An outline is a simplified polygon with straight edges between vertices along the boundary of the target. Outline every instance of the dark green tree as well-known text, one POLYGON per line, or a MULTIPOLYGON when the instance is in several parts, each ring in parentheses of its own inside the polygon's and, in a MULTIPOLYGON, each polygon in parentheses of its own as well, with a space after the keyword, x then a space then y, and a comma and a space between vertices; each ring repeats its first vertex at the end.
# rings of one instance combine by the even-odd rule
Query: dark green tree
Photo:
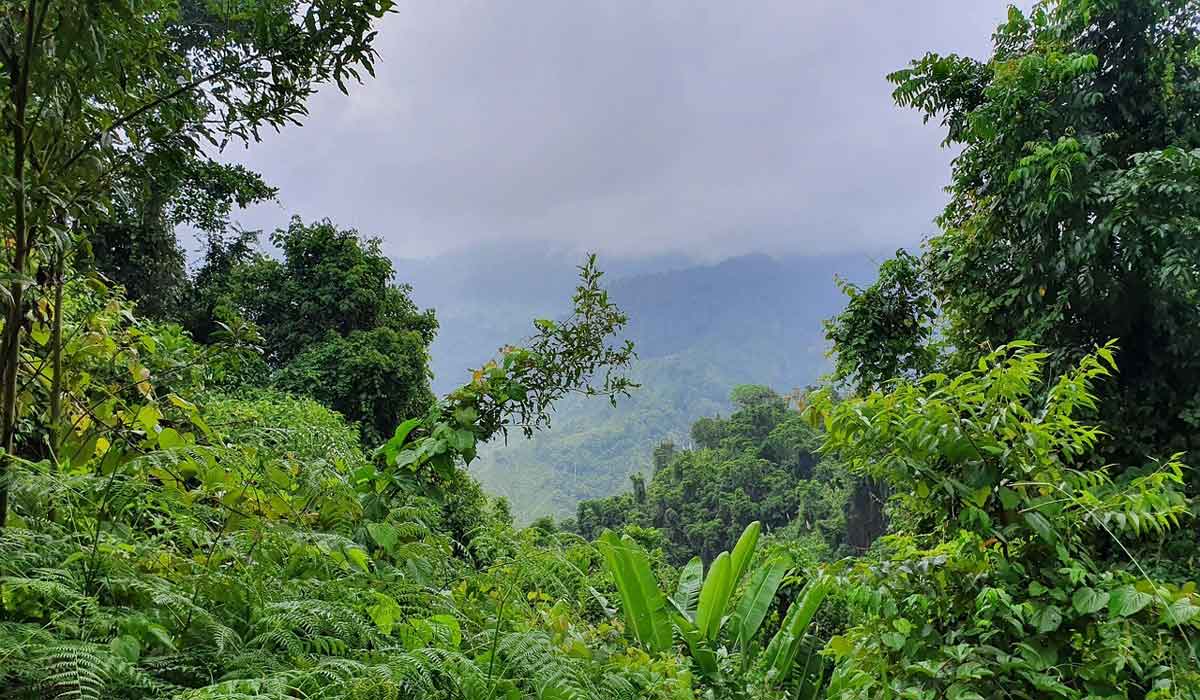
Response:
POLYGON ((270 240, 283 253, 279 260, 256 249, 256 234, 249 232, 211 236, 205 263, 197 273, 190 297, 189 326, 198 339, 207 339, 222 323, 240 317, 259 327, 263 340, 264 359, 274 372, 272 382, 282 389, 313 397, 361 425, 366 440, 378 442, 403 419, 424 414, 434 399, 429 387, 428 346, 438 328, 432 310, 419 311, 408 296, 410 287, 395 284, 392 263, 382 252, 379 239, 363 239, 354 229, 341 230, 327 220, 308 225, 294 217, 287 228, 275 231, 270 240))
POLYGON ((933 369, 935 353, 932 347, 936 309, 935 301, 922 274, 920 259, 903 250, 898 250, 895 257, 881 264, 876 282, 865 288, 840 280, 839 285, 848 298, 846 309, 825 323, 826 338, 832 344, 834 363, 833 381, 847 384, 855 392, 865 394, 896 378, 919 376, 933 369))
POLYGON ((194 156, 232 141, 256 141, 261 130, 298 122, 306 113, 305 102, 322 83, 335 82, 341 87, 374 68, 374 22, 391 9, 391 0, 248 0, 232 3, 169 0, 78 2, 71 0, 13 0, 3 3, 0 20, 0 112, 4 115, 0 138, 4 196, 0 200, 0 230, 6 231, 0 251, 0 303, 5 308, 0 348, 0 527, 7 516, 8 471, 14 450, 22 392, 18 392, 17 375, 27 338, 23 331, 33 298, 61 298, 63 259, 79 231, 106 220, 122 179, 144 167, 148 153, 170 147, 194 156))
MULTIPOLYGON (((931 53, 890 76, 898 103, 921 110, 925 119, 940 119, 947 132, 946 144, 962 150, 954 162, 949 202, 938 221, 942 232, 927 243, 923 266, 945 318, 947 338, 958 354, 956 367, 966 367, 987 350, 1014 339, 1032 340, 1051 354, 1051 370, 1058 373, 1110 338, 1118 339, 1120 375, 1101 387, 1099 415, 1105 429, 1118 438, 1107 445, 1120 458, 1139 459, 1147 453, 1195 448, 1200 430, 1200 303, 1200 249, 1195 234, 1200 211, 1200 41, 1196 19, 1200 6, 1195 0, 1062 0, 1041 3, 1028 15, 1014 9, 995 35, 995 52, 988 62, 931 53)), ((885 333, 852 341, 885 345, 894 337, 885 333)))
POLYGON ((426 341, 417 331, 378 327, 370 330, 357 330, 344 337, 330 331, 324 340, 309 345, 273 376, 273 385, 297 395, 310 396, 363 426, 364 441, 370 444, 378 443, 406 418, 423 414, 434 401, 428 379, 426 341))

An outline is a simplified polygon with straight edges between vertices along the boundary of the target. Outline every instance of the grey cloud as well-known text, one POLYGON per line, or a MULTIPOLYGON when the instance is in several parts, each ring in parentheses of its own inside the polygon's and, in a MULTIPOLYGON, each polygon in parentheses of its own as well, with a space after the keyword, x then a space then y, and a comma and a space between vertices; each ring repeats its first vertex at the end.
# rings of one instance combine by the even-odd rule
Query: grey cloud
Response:
POLYGON ((499 240, 553 240, 556 244, 634 255, 681 251, 702 259, 748 252, 872 252, 914 243, 931 230, 930 221, 941 206, 951 154, 939 148, 940 130, 892 104, 884 75, 928 50, 986 55, 991 31, 1006 13, 1004 3, 978 0, 751 2, 560 1, 460 2, 407 2, 381 24, 377 79, 352 88, 349 98, 330 88, 315 98, 307 125, 268 136, 266 142, 229 155, 258 170, 281 189, 282 206, 261 206, 237 215, 246 227, 275 227, 293 212, 307 218, 325 217, 384 238, 390 253, 414 258, 499 240))

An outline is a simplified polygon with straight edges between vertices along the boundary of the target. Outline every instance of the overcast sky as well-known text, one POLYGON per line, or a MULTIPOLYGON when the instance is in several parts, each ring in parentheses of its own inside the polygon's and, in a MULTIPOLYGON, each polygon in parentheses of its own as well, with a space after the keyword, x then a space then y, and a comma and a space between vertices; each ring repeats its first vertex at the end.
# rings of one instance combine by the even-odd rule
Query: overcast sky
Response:
POLYGON ((400 4, 380 25, 378 76, 344 94, 329 88, 314 99, 306 126, 268 135, 264 143, 228 152, 281 188, 280 202, 239 213, 234 219, 247 228, 275 228, 294 212, 307 219, 323 217, 384 239, 393 256, 424 257, 497 240, 551 241, 560 246, 632 256, 679 252, 704 260, 749 252, 875 253, 913 244, 929 233, 944 196, 950 153, 938 147, 943 134, 935 123, 923 127, 918 113, 893 107, 884 75, 929 50, 986 56, 991 32, 1007 12, 1005 2, 990 0, 817 0, 692 2, 519 0, 480 2, 429 0, 400 4))

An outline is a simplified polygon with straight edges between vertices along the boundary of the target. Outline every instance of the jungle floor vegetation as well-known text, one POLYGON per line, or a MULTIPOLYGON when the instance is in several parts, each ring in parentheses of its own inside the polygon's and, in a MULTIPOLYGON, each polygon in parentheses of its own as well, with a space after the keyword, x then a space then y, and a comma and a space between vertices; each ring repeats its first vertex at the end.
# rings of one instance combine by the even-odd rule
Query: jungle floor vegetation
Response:
POLYGON ((98 0, 0 0, 0 232, 0 699, 659 698, 1198 700, 1200 696, 1200 552, 1196 439, 1200 416, 1200 119, 1200 4, 1192 0, 1046 0, 1027 13, 1012 8, 987 61, 929 54, 890 76, 897 102, 941 123, 956 148, 947 207, 920 253, 898 251, 868 288, 845 285, 846 309, 826 324, 836 366, 826 384, 784 397, 761 385, 735 388, 733 415, 698 419, 688 445, 660 444, 628 493, 580 504, 576 518, 515 527, 506 501, 485 495, 469 472, 480 443, 546 428, 556 401, 576 392, 615 402, 638 388, 626 374, 634 354, 594 256, 582 261, 570 316, 541 320, 443 398, 429 391, 428 346, 437 331, 436 312, 417 308, 376 241, 326 221, 294 221, 271 236, 277 258, 227 223, 232 207, 276 196, 258 174, 211 159, 228 142, 256 143, 261 130, 302 122, 312 92, 372 74, 376 22, 394 8, 389 0, 98 0), (209 235, 203 264, 187 275, 174 228, 186 224, 209 235))

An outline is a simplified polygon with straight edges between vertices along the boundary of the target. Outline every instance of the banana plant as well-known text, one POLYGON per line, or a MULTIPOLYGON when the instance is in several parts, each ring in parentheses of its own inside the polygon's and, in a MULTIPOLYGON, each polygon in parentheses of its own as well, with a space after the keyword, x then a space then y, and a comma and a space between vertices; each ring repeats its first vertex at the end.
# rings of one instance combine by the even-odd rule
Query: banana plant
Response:
MULTIPOLYGON (((724 629, 726 640, 741 650, 747 662, 757 648, 753 644, 778 590, 792 564, 787 559, 774 559, 751 573, 747 585, 734 603, 733 595, 749 568, 761 531, 761 524, 756 520, 746 528, 731 553, 722 551, 713 561, 706 576, 701 558, 693 558, 682 569, 674 594, 668 597, 658 589, 645 552, 628 536, 621 538, 609 531, 602 534, 598 543, 621 596, 627 628, 647 651, 661 652, 671 647, 671 627, 684 642, 702 674, 714 679, 719 677, 718 653, 724 629)), ((831 586, 824 577, 809 582, 796 602, 789 608, 781 628, 767 647, 766 661, 772 683, 784 683, 806 639, 805 633, 817 609, 831 586)))
POLYGON ((607 566, 615 581, 622 601, 627 628, 647 651, 662 653, 672 647, 671 625, 664 597, 657 585, 646 554, 628 535, 619 538, 612 531, 605 531, 600 537, 598 544, 607 566))

